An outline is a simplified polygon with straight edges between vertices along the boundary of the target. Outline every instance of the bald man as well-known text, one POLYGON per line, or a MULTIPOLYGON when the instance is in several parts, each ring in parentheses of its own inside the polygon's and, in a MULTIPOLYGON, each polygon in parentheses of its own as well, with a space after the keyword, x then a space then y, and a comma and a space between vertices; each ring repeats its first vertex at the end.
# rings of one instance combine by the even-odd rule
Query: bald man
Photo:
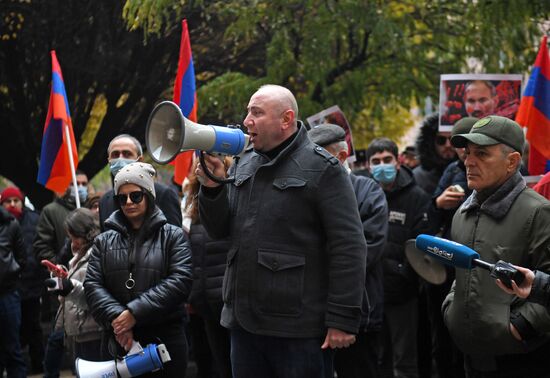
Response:
MULTIPOLYGON (((335 157, 309 140, 305 126, 298 119, 298 107, 293 94, 286 87, 267 85, 261 87, 250 99, 244 124, 248 129, 251 145, 228 173, 236 178, 233 184, 222 186, 206 178, 200 166, 196 173, 205 180, 198 197, 201 220, 212 237, 231 237, 232 246, 229 252, 223 288, 224 307, 220 324, 230 329, 232 370, 235 377, 332 377, 332 348, 345 348, 353 343, 360 326, 365 277, 367 248, 354 192, 346 172, 335 157)), ((220 159, 209 157, 207 161, 208 168, 219 177, 226 176, 220 159)))

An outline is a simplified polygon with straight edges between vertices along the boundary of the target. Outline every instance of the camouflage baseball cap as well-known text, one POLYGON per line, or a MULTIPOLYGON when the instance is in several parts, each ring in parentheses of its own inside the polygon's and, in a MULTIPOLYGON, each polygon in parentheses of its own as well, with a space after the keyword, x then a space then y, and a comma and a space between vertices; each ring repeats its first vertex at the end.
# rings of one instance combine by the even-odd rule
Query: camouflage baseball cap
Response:
POLYGON ((492 115, 478 120, 472 127, 469 133, 454 135, 451 139, 452 146, 461 148, 466 147, 468 142, 483 146, 494 145, 502 143, 512 148, 521 154, 523 153, 525 138, 522 128, 517 123, 510 119, 505 117, 497 116, 492 115))

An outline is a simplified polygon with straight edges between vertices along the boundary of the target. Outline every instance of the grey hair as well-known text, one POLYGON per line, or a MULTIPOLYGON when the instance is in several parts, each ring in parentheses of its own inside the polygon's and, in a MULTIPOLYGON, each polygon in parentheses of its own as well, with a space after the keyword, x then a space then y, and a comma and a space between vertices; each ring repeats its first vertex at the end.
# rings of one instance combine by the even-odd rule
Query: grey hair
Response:
POLYGON ((344 151, 348 152, 348 145, 346 141, 338 141, 340 142, 335 142, 326 146, 325 145, 325 149, 329 149, 335 153, 336 154, 340 152, 340 151, 344 151))
POLYGON ((138 156, 139 157, 143 156, 143 149, 141 144, 138 139, 128 134, 121 134, 114 137, 109 144, 107 151, 108 155, 110 154, 111 150, 112 143, 113 143, 117 140, 124 138, 127 138, 131 140, 134 145, 135 145, 138 156))
MULTIPOLYGON (((506 158, 510 153, 517 152, 515 149, 505 144, 500 144, 500 148, 502 153, 503 158, 506 158)), ((518 161, 520 162, 517 166, 516 169, 516 173, 521 168, 521 159, 518 161)))

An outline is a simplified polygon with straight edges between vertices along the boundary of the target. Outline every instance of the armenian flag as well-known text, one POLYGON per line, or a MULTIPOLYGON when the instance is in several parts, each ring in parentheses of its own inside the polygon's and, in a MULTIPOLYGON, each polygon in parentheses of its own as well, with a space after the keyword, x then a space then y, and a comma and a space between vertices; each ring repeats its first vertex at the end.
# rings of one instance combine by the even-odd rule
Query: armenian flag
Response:
MULTIPOLYGON (((195 75, 190 41, 187 24, 185 18, 182 22, 182 30, 180 46, 180 50, 178 68, 176 79, 174 85, 174 89, 173 102, 179 106, 184 116, 193 122, 197 122, 197 99, 195 81, 195 75)), ((193 151, 186 151, 177 156, 174 163, 175 167, 174 176, 174 181, 180 185, 188 174, 192 163, 193 151)))
POLYGON ((547 37, 543 36, 541 43, 528 83, 524 92, 516 118, 516 122, 527 129, 526 137, 530 144, 529 165, 529 173, 532 175, 540 175, 550 170, 550 62, 547 45, 547 37))
POLYGON ((44 126, 40 160, 37 181, 47 188, 58 193, 64 193, 71 182, 73 176, 69 152, 69 145, 75 169, 78 164, 78 157, 70 113, 61 69, 57 59, 55 51, 51 50, 52 66, 52 78, 50 96, 47 117, 44 126), (69 140, 67 140, 67 135, 66 130, 68 128, 69 140))

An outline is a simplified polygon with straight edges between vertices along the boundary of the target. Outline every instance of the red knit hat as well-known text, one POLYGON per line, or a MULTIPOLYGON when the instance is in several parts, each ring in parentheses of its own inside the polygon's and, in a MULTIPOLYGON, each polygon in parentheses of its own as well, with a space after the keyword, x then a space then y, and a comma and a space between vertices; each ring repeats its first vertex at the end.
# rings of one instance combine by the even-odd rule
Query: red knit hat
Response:
POLYGON ((0 204, 4 202, 9 198, 12 197, 16 197, 23 201, 24 199, 22 192, 17 188, 13 186, 10 186, 3 190, 0 195, 0 204))

